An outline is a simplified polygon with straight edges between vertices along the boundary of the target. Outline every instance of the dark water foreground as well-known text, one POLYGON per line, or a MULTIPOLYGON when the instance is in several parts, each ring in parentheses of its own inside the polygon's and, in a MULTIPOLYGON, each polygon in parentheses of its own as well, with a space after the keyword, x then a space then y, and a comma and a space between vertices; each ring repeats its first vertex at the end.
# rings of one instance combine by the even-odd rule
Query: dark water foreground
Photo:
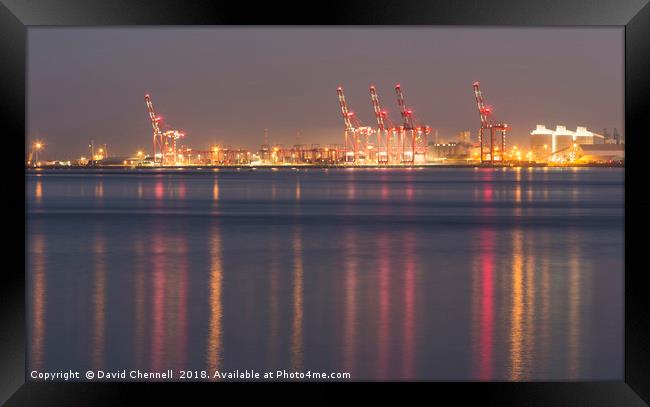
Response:
POLYGON ((167 369, 350 372, 352 379, 489 380, 621 380, 623 373, 623 168, 558 168, 486 169, 346 170, 161 172, 157 174, 116 172, 28 174, 26 185, 28 201, 28 371, 84 370, 88 369, 162 371, 167 369))

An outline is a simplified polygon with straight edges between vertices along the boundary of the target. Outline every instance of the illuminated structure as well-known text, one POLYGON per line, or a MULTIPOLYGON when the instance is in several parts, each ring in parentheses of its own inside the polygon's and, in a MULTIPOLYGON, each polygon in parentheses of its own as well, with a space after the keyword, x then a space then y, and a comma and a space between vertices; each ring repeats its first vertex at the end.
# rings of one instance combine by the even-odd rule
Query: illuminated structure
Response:
POLYGON ((505 157, 504 153, 506 148, 505 139, 506 141, 506 132, 510 129, 507 123, 492 123, 491 116, 492 111, 491 107, 486 107, 482 95, 479 82, 477 81, 473 83, 473 88, 481 122, 479 130, 480 160, 482 164, 485 160, 486 161, 484 149, 484 141, 485 131, 489 130, 490 134, 489 153, 489 162, 493 164, 498 153, 498 155, 499 161, 503 162, 505 157), (501 136, 501 153, 498 152, 498 147, 494 146, 495 132, 499 132, 501 136))
MULTIPOLYGON (((344 145, 338 144, 331 144, 326 147, 316 144, 309 146, 297 144, 290 148, 287 148, 281 144, 276 144, 271 149, 271 162, 267 163, 260 159, 259 164, 284 165, 332 165, 344 163, 346 150, 344 145)), ((259 156, 261 158, 261 150, 259 156)))
MULTIPOLYGON (((145 102, 153 133, 153 152, 151 156, 141 151, 135 156, 117 156, 109 162, 107 143, 96 151, 94 139, 89 144, 90 156, 76 160, 76 165, 194 166, 287 165, 412 165, 431 163, 472 161, 489 162, 547 162, 560 163, 577 161, 582 155, 597 157, 621 157, 620 149, 613 149, 614 153, 596 151, 592 154, 587 154, 580 150, 581 146, 606 143, 607 137, 588 131, 586 127, 577 127, 574 132, 559 124, 553 131, 540 124, 531 133, 531 150, 526 152, 516 146, 506 151, 505 138, 508 124, 491 122, 491 108, 485 105, 478 82, 474 82, 473 87, 481 123, 478 136, 480 147, 467 142, 471 135, 469 131, 458 132, 456 141, 426 143, 431 130, 429 126, 416 124, 412 109, 407 107, 401 85, 395 84, 395 90, 402 120, 400 125, 394 124, 380 102, 376 86, 370 86, 370 96, 377 127, 363 126, 348 107, 342 87, 336 88, 340 109, 344 122, 344 144, 331 144, 327 146, 297 144, 290 148, 269 142, 268 129, 264 129, 264 143, 259 151, 254 153, 244 149, 227 146, 215 145, 208 150, 194 150, 180 143, 185 133, 175 129, 162 130, 162 119, 156 115, 150 95, 145 94, 145 102), (488 128, 490 132, 489 151, 485 152, 485 136, 488 128), (495 135, 501 132, 501 146, 495 146, 495 135)), ((41 140, 31 144, 27 165, 40 166, 38 156, 44 145, 41 140)), ((615 141, 621 141, 618 132, 614 129, 615 141)))
POLYGON ((153 159, 155 165, 166 166, 179 165, 179 153, 177 147, 177 141, 185 136, 183 132, 171 129, 162 132, 160 124, 163 118, 156 116, 150 94, 145 94, 145 101, 151 122, 153 131, 153 159))
POLYGON ((225 145, 223 146, 214 146, 208 151, 194 151, 186 148, 183 158, 187 163, 187 165, 236 165, 249 164, 257 158, 248 150, 239 148, 234 148, 229 145, 225 145))
POLYGON ((552 129, 548 129, 543 125, 537 125, 536 129, 530 132, 530 148, 537 160, 543 161, 547 161, 552 154, 553 150, 553 136, 554 132, 552 129))
POLYGON ((588 131, 586 127, 578 126, 575 131, 569 130, 563 125, 557 125, 555 130, 549 129, 544 125, 538 124, 534 130, 530 132, 530 139, 531 149, 535 157, 539 161, 567 161, 574 152, 576 145, 580 145, 605 144, 605 137, 606 136, 588 131))
POLYGON ((367 164, 372 165, 424 163, 427 149, 426 138, 430 131, 430 126, 414 125, 413 111, 407 108, 400 85, 398 83, 395 88, 399 107, 403 122, 402 126, 394 126, 390 120, 387 112, 382 108, 375 86, 370 86, 370 96, 377 125, 377 129, 367 126, 363 126, 354 113, 349 110, 342 87, 337 88, 339 104, 344 123, 344 140, 345 156, 344 163, 351 164, 367 164), (376 134, 376 139, 371 138, 376 134))
POLYGON ((375 145, 371 140, 371 136, 375 133, 372 127, 364 126, 355 115, 354 112, 349 111, 342 87, 337 87, 337 93, 345 127, 344 137, 345 153, 345 162, 352 164, 368 164, 377 163, 375 151, 375 145))
POLYGON ((392 161, 391 158, 391 143, 394 142, 394 135, 397 131, 390 120, 387 111, 383 110, 375 87, 370 85, 370 90, 371 100, 377 123, 377 160, 378 164, 387 164, 392 161))
POLYGON ((40 166, 39 156, 39 152, 43 149, 44 145, 42 141, 35 141, 32 145, 28 158, 27 165, 33 166, 35 167, 40 166))
POLYGON ((400 84, 396 84, 395 89, 399 108, 403 123, 400 129, 401 159, 401 163, 413 163, 415 156, 415 145, 416 139, 415 132, 415 128, 413 124, 412 111, 406 107, 403 93, 400 84))
POLYGON ((159 127, 158 123, 160 120, 160 118, 156 116, 151 99, 149 94, 145 94, 145 101, 150 118, 152 126, 153 132, 153 153, 154 163, 162 163, 162 133, 159 127))
POLYGON ((430 162, 444 163, 445 162, 458 164, 459 163, 463 163, 470 159, 472 144, 460 141, 458 142, 451 142, 441 143, 429 142, 429 147, 427 153, 427 161, 430 162))
POLYGON ((407 164, 423 163, 426 159, 427 141, 427 137, 431 130, 429 126, 423 125, 416 126, 412 109, 407 108, 402 90, 400 84, 396 84, 395 88, 398 104, 403 121, 402 127, 400 129, 400 133, 402 157, 401 162, 407 164))
POLYGON ((359 124, 353 112, 350 112, 343 92, 343 89, 340 85, 337 89, 337 93, 342 116, 343 118, 344 126, 345 162, 354 163, 359 159, 359 143, 358 130, 359 124))
POLYGON ((266 164, 272 163, 271 162, 271 151, 269 141, 268 130, 266 127, 264 130, 264 142, 261 146, 259 154, 261 163, 266 164))

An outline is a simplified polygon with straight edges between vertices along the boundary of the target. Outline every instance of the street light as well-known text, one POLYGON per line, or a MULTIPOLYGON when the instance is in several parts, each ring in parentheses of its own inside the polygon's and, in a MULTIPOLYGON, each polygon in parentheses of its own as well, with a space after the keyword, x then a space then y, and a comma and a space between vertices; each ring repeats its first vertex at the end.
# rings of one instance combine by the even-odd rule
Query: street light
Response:
POLYGON ((43 149, 44 146, 42 142, 40 141, 36 141, 33 145, 35 160, 34 159, 35 166, 39 166, 39 160, 38 155, 40 150, 43 149))

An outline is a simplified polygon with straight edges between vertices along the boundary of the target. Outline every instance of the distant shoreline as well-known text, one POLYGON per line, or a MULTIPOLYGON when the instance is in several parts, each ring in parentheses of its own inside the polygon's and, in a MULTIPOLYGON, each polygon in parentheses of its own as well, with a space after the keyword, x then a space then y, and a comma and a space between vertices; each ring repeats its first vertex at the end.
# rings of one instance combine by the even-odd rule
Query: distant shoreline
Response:
POLYGON ((356 166, 338 165, 262 165, 258 166, 244 165, 186 166, 147 167, 127 166, 100 166, 56 166, 26 167, 26 173, 35 173, 52 170, 63 171, 103 171, 110 170, 126 173, 159 173, 163 171, 174 171, 205 172, 217 170, 233 170, 250 172, 270 170, 274 171, 283 170, 287 171, 303 169, 387 169, 435 169, 458 168, 573 168, 625 168, 624 163, 583 164, 551 165, 536 163, 523 163, 521 164, 448 164, 394 165, 379 166, 375 165, 360 165, 356 166))

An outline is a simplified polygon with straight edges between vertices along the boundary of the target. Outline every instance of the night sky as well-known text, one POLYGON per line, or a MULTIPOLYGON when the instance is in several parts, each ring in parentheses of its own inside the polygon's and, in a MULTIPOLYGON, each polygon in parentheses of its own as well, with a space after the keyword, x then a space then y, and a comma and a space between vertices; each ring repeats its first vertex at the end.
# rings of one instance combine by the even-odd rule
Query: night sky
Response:
POLYGON ((451 140, 458 131, 471 130, 474 138, 479 121, 471 85, 479 79, 486 102, 493 107, 495 119, 511 124, 510 143, 528 144, 528 133, 539 123, 552 127, 560 123, 573 130, 578 124, 598 133, 616 127, 623 136, 624 48, 624 28, 465 28, 439 27, 405 28, 248 28, 244 27, 214 28, 28 28, 28 140, 43 139, 46 144, 45 159, 68 159, 86 155, 89 141, 108 144, 110 154, 127 155, 139 149, 151 151, 151 128, 143 98, 149 92, 157 112, 169 126, 187 132, 186 144, 195 149, 207 149, 212 142, 257 150, 263 141, 264 128, 268 128, 271 143, 295 144, 342 143, 343 128, 335 88, 343 85, 350 108, 367 126, 375 123, 367 87, 374 84, 393 121, 400 122, 394 91, 394 83, 401 83, 408 106, 413 108, 418 121, 438 129, 442 140, 451 140))

